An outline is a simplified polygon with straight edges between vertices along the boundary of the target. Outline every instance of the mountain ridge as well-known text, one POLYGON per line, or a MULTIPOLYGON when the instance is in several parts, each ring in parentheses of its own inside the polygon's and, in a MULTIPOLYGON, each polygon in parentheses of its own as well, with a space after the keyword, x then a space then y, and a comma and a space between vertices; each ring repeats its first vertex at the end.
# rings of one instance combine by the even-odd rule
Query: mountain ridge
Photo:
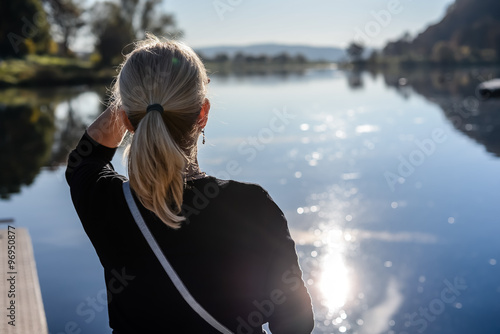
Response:
POLYGON ((396 41, 388 43, 384 49, 384 55, 401 55, 410 51, 418 55, 427 56, 433 54, 434 58, 444 55, 448 58, 464 59, 469 57, 478 58, 495 58, 500 59, 500 0, 457 0, 450 5, 441 20, 428 26, 412 39, 405 37, 396 41))

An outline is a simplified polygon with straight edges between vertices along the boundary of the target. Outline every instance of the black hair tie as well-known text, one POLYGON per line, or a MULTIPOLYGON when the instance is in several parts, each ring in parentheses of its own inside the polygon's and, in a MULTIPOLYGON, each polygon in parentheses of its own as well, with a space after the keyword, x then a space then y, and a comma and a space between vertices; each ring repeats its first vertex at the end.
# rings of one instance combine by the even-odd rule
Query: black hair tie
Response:
POLYGON ((155 110, 161 113, 165 112, 164 111, 164 107, 163 109, 162 105, 158 104, 152 104, 148 106, 146 112, 149 112, 155 110))

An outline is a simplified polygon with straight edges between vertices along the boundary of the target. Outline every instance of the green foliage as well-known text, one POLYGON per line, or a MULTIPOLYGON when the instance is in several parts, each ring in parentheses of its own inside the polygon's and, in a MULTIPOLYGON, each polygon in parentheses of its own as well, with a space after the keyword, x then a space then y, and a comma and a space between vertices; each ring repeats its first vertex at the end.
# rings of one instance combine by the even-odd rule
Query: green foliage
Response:
POLYGON ((246 55, 241 52, 237 52, 232 58, 228 55, 224 53, 220 53, 216 54, 213 58, 209 58, 199 54, 200 58, 201 58, 206 62, 218 64, 228 64, 240 66, 243 65, 271 65, 269 66, 278 65, 297 64, 301 65, 308 64, 307 58, 301 54, 299 54, 292 56, 286 53, 281 53, 274 56, 270 56, 262 54, 257 56, 251 55, 246 55))
POLYGON ((35 68, 29 63, 24 60, 16 59, 11 59, 11 60, 0 62, 0 82, 4 82, 3 86, 10 84, 16 84, 20 81, 26 80, 34 75, 35 68))
POLYGON ((69 56, 70 52, 69 47, 70 39, 74 38, 78 30, 86 24, 82 18, 83 10, 75 0, 41 0, 47 4, 49 21, 55 31, 55 33, 61 43, 62 48, 61 53, 64 56, 69 56))
POLYGON ((0 57, 21 57, 27 54, 34 53, 41 54, 48 53, 50 49, 51 37, 49 32, 50 28, 40 0, 17 0, 13 1, 2 1, 0 12, 0 57))
POLYGON ((96 37, 97 41, 96 46, 96 51, 100 53, 101 59, 101 64, 106 66, 120 63, 122 59, 122 53, 126 53, 130 50, 125 47, 135 40, 143 38, 146 31, 171 38, 175 39, 181 36, 182 32, 176 29, 175 21, 172 15, 163 13, 158 9, 161 4, 161 0, 121 0, 118 2, 105 1, 96 3, 92 11, 92 32, 96 37))
POLYGON ((311 62, 301 54, 297 54, 292 56, 286 53, 277 54, 273 56, 244 54, 243 52, 239 52, 231 57, 224 53, 217 54, 211 58, 198 54, 203 61, 209 73, 216 73, 223 76, 231 74, 240 75, 257 75, 276 74, 285 75, 291 73, 304 73, 307 69, 316 68, 326 68, 331 65, 326 62, 311 62))
POLYGON ((384 56, 389 57, 394 60, 399 57, 403 57, 416 59, 423 58, 425 62, 441 65, 460 63, 491 63, 500 62, 500 0, 456 0, 454 4, 449 7, 445 16, 439 23, 430 26, 412 40, 408 36, 387 44, 383 51, 384 56))
POLYGON ((352 61, 355 61, 360 60, 364 51, 364 46, 358 43, 354 42, 352 42, 348 47, 346 50, 347 53, 349 57, 352 61))
POLYGON ((100 55, 100 60, 102 65, 118 64, 120 62, 122 50, 126 45, 134 40, 134 33, 131 22, 128 22, 126 17, 122 15, 122 10, 119 5, 113 2, 100 2, 95 4, 93 11, 92 33, 96 36, 97 41, 95 46, 96 50, 100 55))
POLYGON ((453 49, 448 42, 440 41, 435 44, 433 48, 431 58, 434 62, 442 64, 448 64, 455 63, 456 59, 455 57, 455 53, 453 49))
POLYGON ((108 69, 96 70, 91 60, 83 60, 72 58, 32 55, 21 59, 10 59, 0 63, 0 87, 5 86, 12 86, 16 85, 31 86, 44 85, 42 86, 71 84, 88 84, 102 82, 109 84, 116 73, 113 69, 108 69))

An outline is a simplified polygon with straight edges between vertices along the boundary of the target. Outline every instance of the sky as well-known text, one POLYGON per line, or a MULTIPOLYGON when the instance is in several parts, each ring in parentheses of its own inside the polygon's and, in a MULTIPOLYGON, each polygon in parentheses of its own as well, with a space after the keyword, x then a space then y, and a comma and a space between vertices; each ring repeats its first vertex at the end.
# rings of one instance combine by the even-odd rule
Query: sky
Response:
POLYGON ((274 43, 345 47, 354 39, 362 40, 367 46, 383 47, 388 40, 393 40, 401 36, 407 30, 413 35, 421 31, 430 24, 437 22, 444 16, 446 9, 453 1, 448 0, 298 0, 168 0, 163 3, 166 10, 175 14, 178 25, 185 33, 185 42, 193 47, 220 45, 245 45, 259 43, 274 43))
MULTIPOLYGON (((174 14, 178 26, 184 33, 183 40, 193 48, 208 46, 233 45, 247 45, 261 43, 274 43, 300 45, 345 47, 354 39, 369 47, 382 48, 388 40, 395 40, 407 30, 413 35, 424 30, 430 24, 438 22, 444 15, 447 8, 454 0, 295 0, 164 0, 162 6, 164 11, 174 14)), ((86 51, 93 45, 90 38, 79 38, 73 47, 77 50, 86 51)), ((88 0, 92 3, 97 0, 88 0)))

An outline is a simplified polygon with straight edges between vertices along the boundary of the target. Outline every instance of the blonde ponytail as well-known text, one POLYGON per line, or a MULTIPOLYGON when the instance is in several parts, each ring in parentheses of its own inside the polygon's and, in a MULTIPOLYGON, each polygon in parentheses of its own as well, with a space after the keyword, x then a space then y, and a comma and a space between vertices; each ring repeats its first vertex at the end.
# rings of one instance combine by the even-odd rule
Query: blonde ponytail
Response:
POLYGON ((114 104, 124 109, 135 131, 130 144, 126 149, 125 153, 128 158, 128 168, 131 187, 142 204, 157 215, 165 224, 173 228, 178 228, 184 219, 181 214, 186 166, 193 161, 197 136, 201 130, 197 123, 198 116, 205 99, 208 80, 204 66, 193 50, 179 42, 161 40, 149 34, 144 41, 137 43, 134 51, 127 55, 113 88, 114 104), (147 106, 159 103, 165 111, 154 110, 146 112, 147 106))

